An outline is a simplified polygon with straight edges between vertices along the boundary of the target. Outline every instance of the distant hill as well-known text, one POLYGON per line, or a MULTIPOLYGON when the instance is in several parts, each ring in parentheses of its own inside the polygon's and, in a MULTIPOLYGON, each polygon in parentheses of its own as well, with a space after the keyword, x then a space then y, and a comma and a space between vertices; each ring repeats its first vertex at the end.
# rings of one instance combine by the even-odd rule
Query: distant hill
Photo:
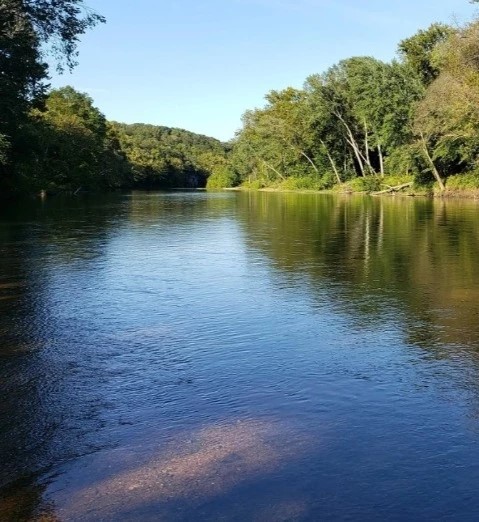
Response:
POLYGON ((216 139, 181 129, 140 123, 132 124, 126 124, 115 122, 110 122, 111 128, 118 140, 120 147, 132 168, 134 186, 141 188, 163 188, 182 187, 189 188, 204 187, 208 177, 216 167, 226 164, 226 157, 228 150, 228 145, 216 139))

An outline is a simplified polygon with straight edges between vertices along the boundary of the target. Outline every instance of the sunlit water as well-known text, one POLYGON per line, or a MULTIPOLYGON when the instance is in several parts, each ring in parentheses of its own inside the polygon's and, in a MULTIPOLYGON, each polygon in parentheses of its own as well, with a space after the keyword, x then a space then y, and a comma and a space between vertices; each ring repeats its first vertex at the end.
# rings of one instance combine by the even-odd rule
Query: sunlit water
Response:
POLYGON ((0 231, 0 521, 269 520, 479 520, 479 206, 473 202, 286 194, 177 192, 40 200, 2 209, 0 231))

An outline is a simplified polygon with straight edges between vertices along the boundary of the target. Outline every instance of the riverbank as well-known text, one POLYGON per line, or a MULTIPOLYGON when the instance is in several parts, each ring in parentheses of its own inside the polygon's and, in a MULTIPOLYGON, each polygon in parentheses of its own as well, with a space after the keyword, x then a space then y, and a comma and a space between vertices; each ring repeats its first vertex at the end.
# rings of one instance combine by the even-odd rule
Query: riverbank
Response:
POLYGON ((413 197, 423 197, 453 199, 479 199, 479 188, 470 188, 466 189, 452 188, 447 187, 442 191, 437 187, 433 186, 423 187, 410 186, 401 188, 390 187, 390 189, 372 190, 360 190, 352 188, 350 185, 345 184, 328 189, 301 189, 283 188, 276 186, 258 188, 249 186, 241 186, 226 188, 222 189, 227 191, 262 192, 292 193, 319 194, 332 194, 355 195, 381 196, 392 197, 398 196, 413 197))

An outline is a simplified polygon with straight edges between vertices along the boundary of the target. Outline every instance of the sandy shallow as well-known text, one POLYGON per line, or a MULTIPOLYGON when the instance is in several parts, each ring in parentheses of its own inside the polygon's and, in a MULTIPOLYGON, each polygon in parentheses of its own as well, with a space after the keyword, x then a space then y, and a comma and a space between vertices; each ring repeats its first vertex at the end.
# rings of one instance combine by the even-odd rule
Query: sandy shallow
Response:
MULTIPOLYGON (((151 454, 151 448, 142 450, 139 442, 129 448, 104 453, 88 458, 83 465, 67 472, 52 486, 46 496, 49 500, 48 505, 55 506, 54 512, 58 520, 73 521, 108 520, 188 520, 196 511, 200 517, 205 505, 214 502, 221 506, 222 499, 229 496, 234 491, 281 470, 289 461, 305 454, 311 442, 280 423, 249 419, 206 426, 197 430, 178 434, 165 445, 159 445, 155 452, 151 454)), ((257 506, 251 518, 259 520, 297 520, 306 509, 306 502, 301 499, 279 498, 257 506)), ((230 496, 227 502, 232 510, 227 519, 245 509, 244 494, 236 495, 238 504, 236 508, 230 496)), ((51 511, 38 520, 51 520, 51 511)))

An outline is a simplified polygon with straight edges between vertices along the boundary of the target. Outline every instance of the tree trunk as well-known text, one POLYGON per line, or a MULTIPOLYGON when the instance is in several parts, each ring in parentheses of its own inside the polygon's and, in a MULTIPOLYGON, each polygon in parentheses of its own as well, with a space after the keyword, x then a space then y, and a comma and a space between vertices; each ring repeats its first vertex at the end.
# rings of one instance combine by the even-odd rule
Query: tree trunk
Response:
POLYGON ((319 177, 319 170, 312 160, 304 151, 287 140, 283 139, 285 143, 291 147, 294 150, 300 154, 307 159, 307 160, 311 165, 315 171, 318 175, 319 177))
POLYGON ((328 150, 328 149, 325 144, 324 141, 321 140, 321 144, 322 144, 325 150, 329 161, 331 165, 335 175, 339 185, 340 184, 342 183, 339 173, 337 169, 334 161, 328 150))
POLYGON ((396 192, 405 188, 409 187, 413 185, 413 182, 408 182, 396 186, 387 188, 387 189, 376 192, 371 193, 372 196, 380 195, 388 193, 396 192))
POLYGON ((305 152, 300 149, 295 149, 299 151, 299 153, 305 157, 311 165, 315 171, 318 175, 319 177, 319 171, 318 169, 312 160, 305 152))
POLYGON ((335 112, 335 114, 345 127, 347 134, 346 140, 350 145, 353 150, 359 166, 362 176, 365 177, 364 162, 365 158, 362 154, 351 130, 345 121, 342 117, 340 113, 335 112))
POLYGON ((382 152, 381 144, 379 142, 377 146, 378 151, 380 166, 380 173, 381 177, 384 177, 385 173, 384 172, 384 160, 382 152))
POLYGON ((364 121, 365 137, 365 159, 367 165, 368 165, 371 174, 374 173, 374 169, 372 167, 370 160, 369 150, 368 133, 367 123, 365 119, 364 121))
POLYGON ((432 169, 433 174, 435 178, 439 185, 441 191, 445 191, 445 186, 443 181, 439 173, 429 152, 427 145, 427 143, 422 132, 420 134, 423 147, 423 150, 428 161, 432 169))
POLYGON ((283 180, 285 180, 285 177, 276 169, 271 165, 264 160, 262 160, 265 166, 270 169, 274 172, 283 180))

